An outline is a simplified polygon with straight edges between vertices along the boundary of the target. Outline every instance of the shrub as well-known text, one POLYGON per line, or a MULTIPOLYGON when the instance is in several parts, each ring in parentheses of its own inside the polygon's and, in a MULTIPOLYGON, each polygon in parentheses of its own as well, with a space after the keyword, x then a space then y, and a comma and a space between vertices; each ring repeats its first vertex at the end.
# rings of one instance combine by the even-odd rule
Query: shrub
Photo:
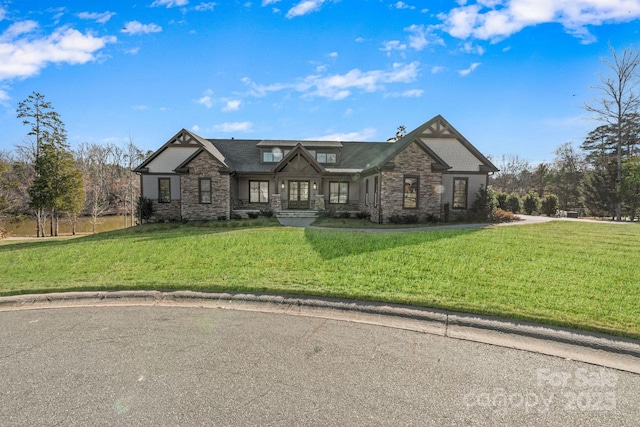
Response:
POLYGON ((238 220, 242 219, 241 215, 237 213, 233 212, 230 217, 233 220, 238 220))
POLYGON ((553 216, 556 214, 558 206, 558 197, 553 194, 549 194, 543 198, 541 204, 541 208, 543 213, 548 216, 553 216))
POLYGON ((444 204, 444 222, 449 222, 450 210, 450 205, 448 202, 444 204))
POLYGON ((218 215, 217 218, 218 221, 223 221, 227 220, 227 216, 224 214, 220 215, 218 215))
POLYGON ((147 222, 148 223, 150 219, 153 215, 153 205, 152 200, 146 197, 140 196, 138 200, 138 204, 137 209, 139 223, 147 222))
POLYGON ((359 219, 371 220, 370 219, 371 215, 369 212, 365 211, 360 211, 356 213, 356 217, 359 219))
POLYGON ((247 214, 248 218, 252 219, 256 219, 261 215, 257 212, 247 212, 247 214))
POLYGON ((512 194, 508 196, 507 202, 507 206, 508 210, 515 214, 516 213, 521 210, 521 203, 520 199, 517 194, 513 193, 512 194))
POLYGON ((490 189, 486 189, 481 185, 475 196, 475 198, 468 211, 467 216, 469 220, 476 221, 484 221, 489 220, 494 204, 492 193, 490 189))
POLYGON ((389 221, 394 224, 414 224, 418 223, 419 219, 419 217, 418 216, 413 214, 409 215, 404 215, 394 214, 389 217, 389 221))
POLYGON ((531 215, 539 210, 540 200, 536 192, 531 191, 524 197, 523 202, 523 209, 527 215, 531 215))
POLYGON ((493 221, 498 222, 509 222, 514 221, 518 219, 512 212, 503 210, 504 209, 498 208, 492 213, 492 217, 493 221))
POLYGON ((496 207, 503 210, 507 210, 508 209, 507 202, 508 196, 505 192, 499 192, 495 194, 496 207))
POLYGON ((337 218, 349 218, 351 217, 351 213, 347 211, 340 211, 342 212, 338 212, 336 215, 337 218))
POLYGON ((270 218, 273 217, 274 213, 272 209, 267 208, 265 209, 260 209, 260 214, 266 218, 270 218))
POLYGON ((439 221, 439 217, 433 214, 430 213, 426 215, 425 219, 427 223, 438 223, 439 221))

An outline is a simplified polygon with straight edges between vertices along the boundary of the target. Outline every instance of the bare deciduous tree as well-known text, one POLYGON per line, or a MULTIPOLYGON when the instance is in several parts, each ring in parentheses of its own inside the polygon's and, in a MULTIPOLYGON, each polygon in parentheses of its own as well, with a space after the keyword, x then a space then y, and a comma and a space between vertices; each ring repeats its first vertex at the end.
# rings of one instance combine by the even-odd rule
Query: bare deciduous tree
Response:
POLYGON ((614 126, 616 133, 616 161, 617 165, 616 184, 616 193, 618 201, 616 208, 616 219, 620 222, 622 213, 622 204, 620 195, 622 186, 622 169, 623 129, 625 117, 637 112, 640 105, 640 94, 638 93, 640 65, 640 52, 632 49, 625 49, 619 55, 612 46, 609 47, 612 57, 611 61, 601 58, 602 63, 611 70, 612 75, 600 75, 600 84, 594 87, 601 96, 591 104, 585 104, 586 110, 596 114, 598 119, 614 126))

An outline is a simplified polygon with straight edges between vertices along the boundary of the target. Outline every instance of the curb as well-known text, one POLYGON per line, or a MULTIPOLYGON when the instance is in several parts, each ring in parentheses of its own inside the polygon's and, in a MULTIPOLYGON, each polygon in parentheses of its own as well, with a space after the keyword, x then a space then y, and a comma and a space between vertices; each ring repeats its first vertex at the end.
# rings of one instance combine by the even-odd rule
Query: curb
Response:
POLYGON ((418 307, 384 303, 328 298, 244 293, 215 293, 188 291, 106 291, 102 292, 73 292, 0 297, 0 312, 35 309, 107 306, 166 306, 228 309, 314 317, 371 324, 409 330, 545 354, 640 374, 640 341, 631 339, 513 320, 418 307))

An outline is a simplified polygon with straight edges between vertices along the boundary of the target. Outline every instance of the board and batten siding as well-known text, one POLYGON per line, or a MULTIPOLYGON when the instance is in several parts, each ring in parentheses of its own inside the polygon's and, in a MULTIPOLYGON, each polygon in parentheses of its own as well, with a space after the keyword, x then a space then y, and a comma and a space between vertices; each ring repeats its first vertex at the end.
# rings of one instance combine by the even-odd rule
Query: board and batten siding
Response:
POLYGON ((486 186, 487 176, 484 174, 469 174, 450 172, 442 175, 442 204, 448 203, 451 207, 453 203, 453 182, 454 178, 468 178, 467 199, 467 208, 469 208, 475 199, 476 194, 480 188, 486 186))
POLYGON ((158 178, 170 178, 171 186, 171 200, 180 200, 180 175, 168 175, 170 174, 163 175, 159 174, 157 175, 142 175, 142 184, 143 188, 144 196, 152 200, 157 201, 159 196, 158 192, 159 190, 159 185, 158 178))

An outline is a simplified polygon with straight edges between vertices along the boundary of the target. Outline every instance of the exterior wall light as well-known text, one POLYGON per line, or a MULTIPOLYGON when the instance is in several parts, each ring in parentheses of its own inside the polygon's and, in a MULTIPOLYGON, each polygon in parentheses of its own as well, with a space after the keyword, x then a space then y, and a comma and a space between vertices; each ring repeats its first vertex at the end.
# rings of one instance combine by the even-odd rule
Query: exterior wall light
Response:
POLYGON ((284 190, 285 188, 285 183, 283 180, 281 184, 281 189, 284 190))
POLYGON ((315 181, 313 183, 313 190, 316 190, 317 189, 317 185, 315 181))

